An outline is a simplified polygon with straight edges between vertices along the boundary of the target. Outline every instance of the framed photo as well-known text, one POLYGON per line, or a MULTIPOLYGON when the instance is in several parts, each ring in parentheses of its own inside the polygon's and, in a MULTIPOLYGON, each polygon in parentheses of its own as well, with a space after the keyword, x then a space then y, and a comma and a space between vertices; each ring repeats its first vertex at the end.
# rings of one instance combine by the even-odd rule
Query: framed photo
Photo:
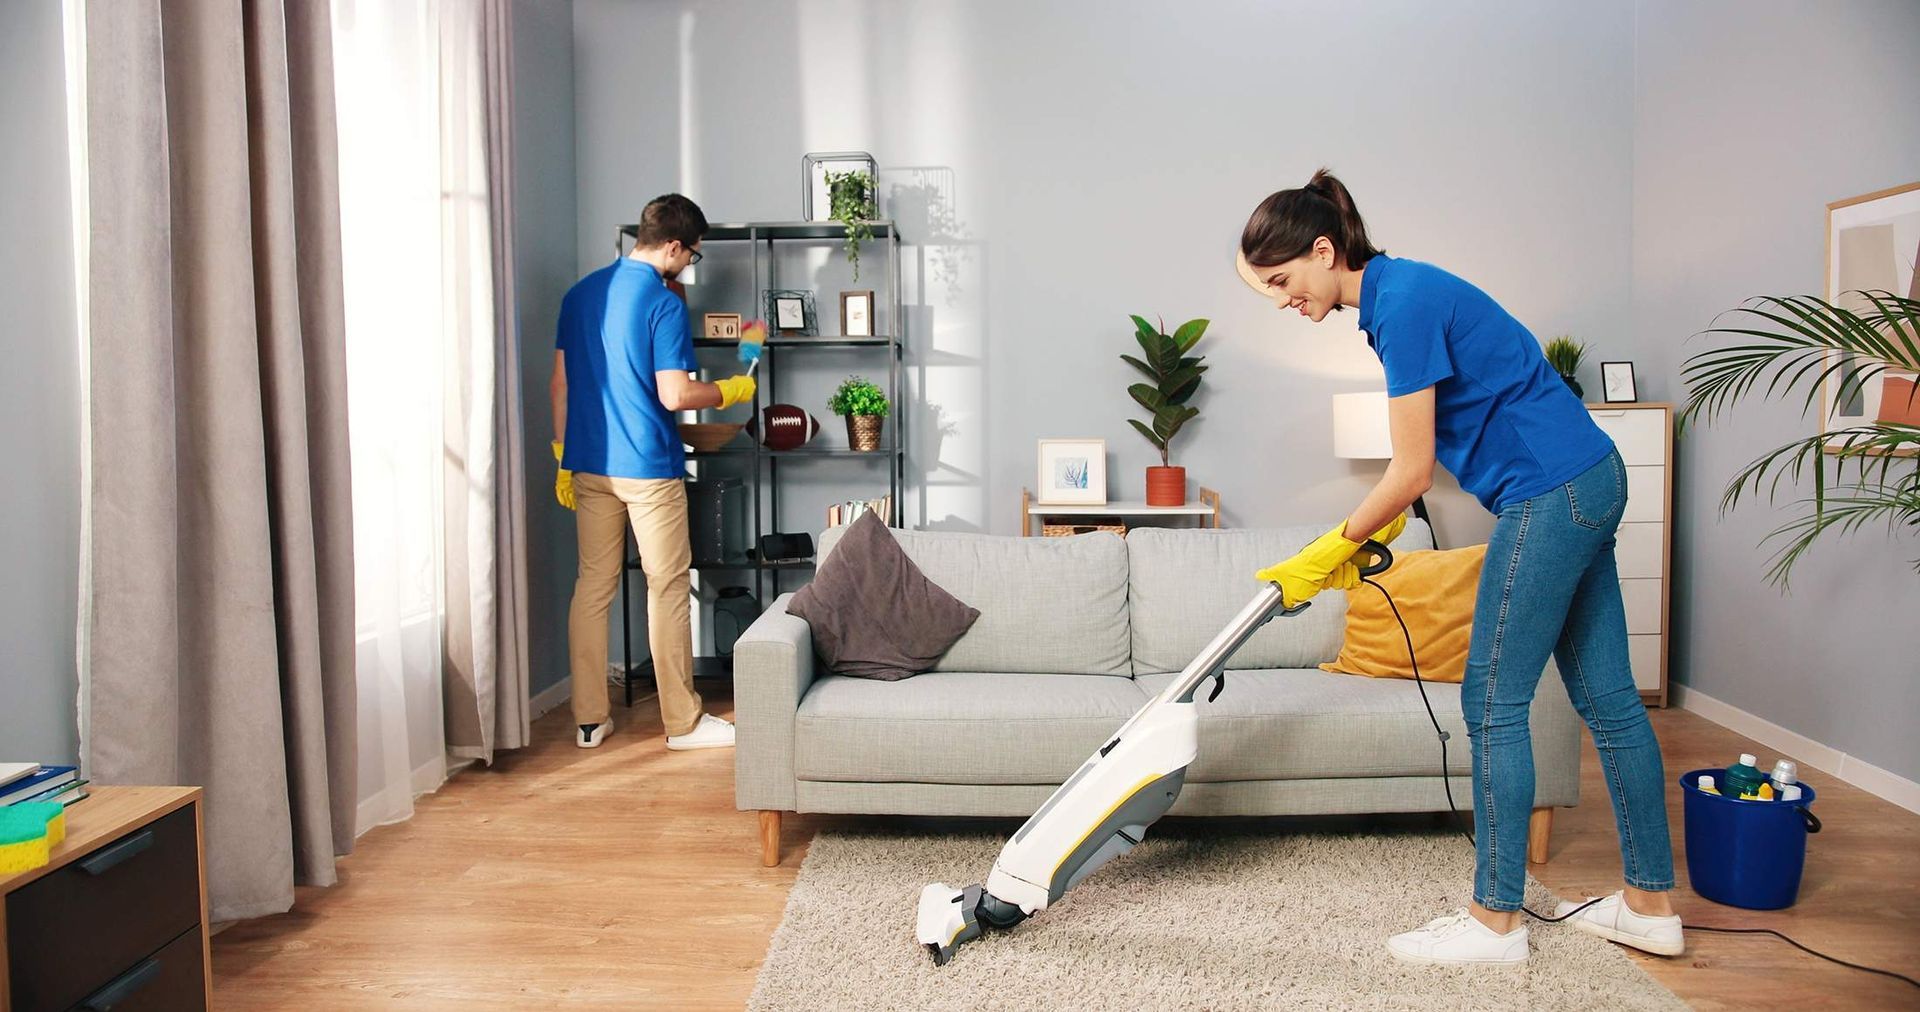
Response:
POLYGON ((849 291, 840 293, 841 334, 850 337, 875 337, 873 321, 874 291, 862 291, 849 291))
MULTIPOLYGON (((1873 313, 1873 305, 1855 292, 1876 291, 1920 299, 1920 183, 1915 183, 1828 204, 1826 301, 1857 313, 1873 313)), ((1917 373, 1889 368, 1863 383, 1846 381, 1861 374, 1840 352, 1827 352, 1823 365, 1826 369, 1822 385, 1822 433, 1881 422, 1920 424, 1920 397, 1914 397, 1917 373)))
POLYGON ((815 336, 817 332, 814 297, 811 292, 792 290, 771 290, 766 293, 766 316, 772 334, 786 336, 815 336))
POLYGON ((718 313, 706 313, 703 318, 703 336, 708 339, 737 340, 741 337, 742 319, 741 314, 718 313))
POLYGON ((1631 403, 1637 401, 1637 388, 1632 362, 1603 362, 1601 366, 1603 385, 1603 398, 1605 403, 1631 403))
POLYGON ((1037 503, 1045 505, 1107 505, 1106 444, 1105 439, 1041 439, 1038 443, 1037 503))

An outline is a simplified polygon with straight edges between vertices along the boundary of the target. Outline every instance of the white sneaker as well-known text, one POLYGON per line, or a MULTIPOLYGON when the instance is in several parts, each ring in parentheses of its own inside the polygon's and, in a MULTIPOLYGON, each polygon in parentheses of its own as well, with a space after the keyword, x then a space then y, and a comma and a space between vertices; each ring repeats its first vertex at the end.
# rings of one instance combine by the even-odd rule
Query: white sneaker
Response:
POLYGON ((1477 920, 1463 907, 1453 913, 1433 920, 1421 928, 1388 938, 1387 946, 1392 956, 1405 962, 1428 965, 1488 966, 1518 966, 1526 963, 1529 955, 1528 930, 1524 923, 1506 935, 1498 934, 1477 920))
POLYGON ((731 722, 709 714, 703 714, 695 728, 685 734, 667 737, 667 748, 671 750, 685 750, 734 747, 735 741, 735 728, 731 722))
POLYGON ((588 725, 577 725, 576 746, 584 749, 597 748, 613 729, 613 720, 609 717, 600 723, 588 725))
MULTIPOLYGON (((1674 956, 1685 951, 1681 919, 1678 915, 1660 916, 1645 916, 1632 911, 1624 901, 1623 892, 1616 892, 1585 909, 1565 922, 1587 933, 1657 955, 1674 956)), ((1579 907, 1580 903, 1562 902, 1556 906, 1555 916, 1564 916, 1579 907)))

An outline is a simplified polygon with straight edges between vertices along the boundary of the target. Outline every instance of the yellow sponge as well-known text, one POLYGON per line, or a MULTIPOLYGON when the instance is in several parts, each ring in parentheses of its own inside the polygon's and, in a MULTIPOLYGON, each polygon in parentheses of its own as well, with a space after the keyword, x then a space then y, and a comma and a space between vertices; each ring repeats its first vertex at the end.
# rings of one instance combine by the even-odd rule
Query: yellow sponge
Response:
POLYGON ((48 802, 19 803, 0 809, 0 874, 9 874, 32 870, 48 863, 52 847, 60 843, 65 838, 64 805, 48 802))

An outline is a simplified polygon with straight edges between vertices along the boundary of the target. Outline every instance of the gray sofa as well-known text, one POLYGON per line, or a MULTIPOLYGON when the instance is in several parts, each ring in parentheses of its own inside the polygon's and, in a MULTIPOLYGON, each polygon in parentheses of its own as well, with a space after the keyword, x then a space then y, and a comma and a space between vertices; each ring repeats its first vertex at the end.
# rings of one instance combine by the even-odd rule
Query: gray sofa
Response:
MULTIPOLYGON (((734 644, 737 808, 760 811, 763 859, 778 864, 781 812, 1025 817, 1197 653, 1253 595, 1253 571, 1299 550, 1325 526, 1257 530, 1134 529, 1125 539, 1105 532, 1060 539, 894 530, 898 543, 930 579, 982 614, 931 672, 893 683, 832 675, 817 665, 807 623, 786 610, 791 594, 778 598, 734 644)), ((1315 665, 1335 658, 1342 640, 1347 595, 1327 591, 1303 613, 1270 621, 1233 657, 1219 699, 1199 704, 1200 751, 1171 815, 1274 815, 1446 811, 1436 739, 1414 682, 1324 673, 1315 665)), ((1530 855, 1544 862, 1552 807, 1577 804, 1579 721, 1556 673, 1548 670, 1530 714, 1537 778, 1530 855)), ((1456 803, 1469 807, 1469 749, 1457 685, 1427 683, 1440 724, 1452 732, 1448 755, 1456 803)), ((1412 520, 1396 549, 1432 547, 1427 525, 1412 520)), ((819 538, 820 558, 828 558, 842 529, 828 529, 819 538)))

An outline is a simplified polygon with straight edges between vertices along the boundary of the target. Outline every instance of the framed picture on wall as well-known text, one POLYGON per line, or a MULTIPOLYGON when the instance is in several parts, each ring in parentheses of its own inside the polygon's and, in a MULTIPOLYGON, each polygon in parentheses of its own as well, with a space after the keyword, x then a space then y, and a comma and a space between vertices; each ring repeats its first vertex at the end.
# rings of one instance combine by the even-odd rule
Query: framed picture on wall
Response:
POLYGON ((1631 403, 1637 401, 1637 388, 1632 362, 1603 362, 1601 366, 1603 385, 1603 400, 1607 403, 1631 403))
MULTIPOLYGON (((1881 292, 1912 299, 1920 297, 1920 182, 1834 202, 1828 205, 1826 301, 1854 313, 1869 314, 1877 310, 1863 292, 1881 292)), ((1824 433, 1878 423, 1920 424, 1920 396, 1915 396, 1917 373, 1890 368, 1873 375, 1843 353, 1831 350, 1825 354, 1822 394, 1824 433)))
POLYGON ((874 291, 863 291, 849 291, 840 293, 841 334, 851 337, 874 337, 873 317, 874 291))
POLYGON ((1038 445, 1037 503, 1048 505, 1107 505, 1106 444, 1105 439, 1040 439, 1038 445))
POLYGON ((773 334, 784 336, 813 336, 817 335, 814 299, 811 292, 792 290, 770 290, 765 294, 766 316, 773 334))

